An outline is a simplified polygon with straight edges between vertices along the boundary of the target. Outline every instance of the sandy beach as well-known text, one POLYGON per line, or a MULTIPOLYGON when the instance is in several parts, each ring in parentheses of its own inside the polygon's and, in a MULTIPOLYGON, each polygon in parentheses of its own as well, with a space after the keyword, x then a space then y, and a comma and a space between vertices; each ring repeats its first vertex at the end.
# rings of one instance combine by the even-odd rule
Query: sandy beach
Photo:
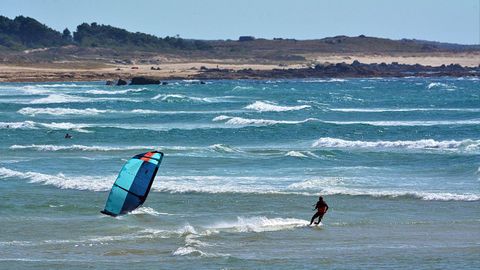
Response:
POLYGON ((388 63, 397 62, 401 64, 415 64, 435 66, 457 64, 467 67, 475 67, 480 65, 480 52, 470 53, 410 54, 386 55, 378 54, 374 55, 360 54, 338 54, 334 55, 322 54, 304 54, 306 61, 282 63, 260 63, 252 60, 212 59, 191 60, 183 58, 166 58, 157 65, 147 64, 134 64, 141 59, 132 59, 132 64, 112 64, 105 61, 64 61, 45 63, 24 63, 20 64, 8 63, 0 63, 0 82, 36 82, 59 81, 85 81, 114 80, 120 78, 130 78, 136 76, 144 76, 162 79, 188 79, 197 75, 202 67, 236 70, 249 69, 255 70, 294 69, 303 68, 320 63, 344 63, 351 64, 355 59, 363 63, 388 63), (160 70, 152 70, 151 67, 160 68, 160 70))

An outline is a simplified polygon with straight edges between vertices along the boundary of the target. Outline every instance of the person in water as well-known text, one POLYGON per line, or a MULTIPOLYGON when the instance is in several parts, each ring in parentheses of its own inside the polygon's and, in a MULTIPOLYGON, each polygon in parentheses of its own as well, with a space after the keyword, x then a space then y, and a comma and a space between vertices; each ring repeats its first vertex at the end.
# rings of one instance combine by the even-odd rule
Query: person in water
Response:
POLYGON ((316 225, 320 223, 325 213, 328 211, 329 207, 325 201, 324 201, 322 196, 320 196, 318 201, 315 206, 315 210, 317 211, 313 216, 309 225, 313 225, 312 224, 317 217, 318 217, 318 222, 315 223, 316 225))
POLYGON ((72 137, 73 136, 68 133, 66 133, 64 138, 67 139, 71 139, 72 137))

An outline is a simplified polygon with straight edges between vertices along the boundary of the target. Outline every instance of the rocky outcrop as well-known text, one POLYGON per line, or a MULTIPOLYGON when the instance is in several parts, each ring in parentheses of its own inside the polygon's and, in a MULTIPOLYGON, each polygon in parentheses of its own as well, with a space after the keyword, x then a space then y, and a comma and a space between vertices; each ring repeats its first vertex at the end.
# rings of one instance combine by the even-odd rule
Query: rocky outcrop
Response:
POLYGON ((128 83, 128 82, 122 79, 119 79, 116 84, 117 86, 121 86, 129 84, 128 83))
POLYGON ((144 77, 133 77, 131 80, 130 86, 131 85, 145 85, 156 84, 160 84, 160 80, 144 77))
POLYGON ((412 65, 393 62, 391 64, 379 63, 365 64, 355 60, 352 64, 341 63, 333 64, 318 64, 314 66, 306 68, 261 70, 245 69, 239 70, 211 68, 200 68, 200 73, 192 77, 196 79, 261 79, 280 78, 284 79, 295 78, 318 78, 353 77, 405 77, 409 76, 420 77, 445 76, 459 77, 464 76, 475 76, 480 77, 480 67, 466 67, 456 64, 437 66, 425 66, 417 64, 412 65))

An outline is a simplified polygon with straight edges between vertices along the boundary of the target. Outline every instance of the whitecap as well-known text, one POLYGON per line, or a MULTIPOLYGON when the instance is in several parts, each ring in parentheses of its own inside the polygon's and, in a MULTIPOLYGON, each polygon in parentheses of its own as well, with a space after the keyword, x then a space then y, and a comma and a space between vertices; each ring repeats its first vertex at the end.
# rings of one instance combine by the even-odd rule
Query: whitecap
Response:
POLYGON ((114 151, 118 151, 141 150, 145 150, 158 149, 158 147, 152 146, 126 146, 122 147, 102 146, 96 146, 76 145, 78 144, 70 145, 40 145, 33 144, 29 145, 13 145, 8 148, 13 150, 22 149, 26 149, 40 151, 54 151, 52 152, 59 151, 97 151, 101 152, 114 151))
POLYGON ((312 147, 341 148, 393 148, 416 149, 427 149, 450 150, 454 150, 475 151, 480 149, 480 140, 472 140, 468 139, 459 141, 454 140, 442 141, 438 141, 431 139, 424 139, 412 141, 359 141, 345 140, 337 138, 324 137, 315 141, 312 145, 312 147))
POLYGON ((134 93, 143 92, 149 90, 146 88, 137 88, 139 89, 134 89, 116 90, 89 90, 84 93, 90 94, 101 95, 112 95, 121 94, 134 93))
POLYGON ((305 220, 293 218, 268 218, 264 216, 255 216, 251 217, 237 217, 237 220, 233 222, 220 222, 208 227, 219 230, 224 230, 240 232, 263 232, 285 230, 306 226, 310 223, 305 220))
POLYGON ((128 214, 135 215, 147 215, 158 216, 162 214, 154 209, 149 207, 139 207, 128 214))
POLYGON ((227 120, 225 123, 229 125, 235 125, 244 126, 253 125, 262 126, 266 125, 285 124, 298 124, 305 123, 311 121, 319 121, 318 119, 314 118, 309 118, 302 120, 297 121, 285 120, 280 120, 258 119, 253 119, 238 117, 233 117, 222 115, 221 115, 212 119, 212 121, 222 121, 227 120))
POLYGON ((80 103, 91 102, 94 100, 92 99, 83 97, 64 94, 52 94, 45 97, 41 98, 30 101, 31 104, 44 104, 63 103, 80 103))
POLYGON ((35 172, 23 172, 17 171, 2 167, 0 167, 0 179, 14 178, 18 178, 27 180, 31 183, 37 183, 47 185, 51 185, 63 189, 89 190, 98 191, 105 191, 110 190, 112 184, 116 177, 115 175, 107 176, 67 176, 61 173, 54 175, 35 172))
POLYGON ((476 125, 480 124, 480 119, 469 119, 467 120, 427 120, 421 121, 423 120, 405 121, 322 121, 326 123, 341 125, 357 125, 359 124, 377 126, 425 126, 448 125, 476 125))
POLYGON ((174 103, 175 102, 202 102, 209 103, 218 102, 222 101, 222 99, 214 97, 202 97, 204 98, 199 97, 187 96, 180 94, 158 94, 151 99, 156 100, 161 100, 161 101, 174 103))
POLYGON ((426 111, 448 111, 469 112, 480 112, 480 108, 332 108, 328 109, 331 111, 348 112, 370 112, 374 113, 379 112, 405 112, 426 111))
POLYGON ((444 83, 437 82, 434 82, 430 83, 427 87, 427 89, 441 88, 449 90, 452 90, 456 88, 455 86, 444 83))
POLYGON ((80 109, 62 108, 38 108, 26 107, 17 111, 17 113, 24 114, 22 115, 35 116, 40 114, 55 115, 96 115, 108 112, 112 112, 114 111, 106 110, 101 110, 93 108, 80 109))
POLYGON ((312 107, 309 105, 287 106, 281 106, 271 102, 255 101, 255 102, 251 104, 246 106, 245 109, 256 110, 254 111, 265 112, 274 112, 293 111, 300 110, 312 107))

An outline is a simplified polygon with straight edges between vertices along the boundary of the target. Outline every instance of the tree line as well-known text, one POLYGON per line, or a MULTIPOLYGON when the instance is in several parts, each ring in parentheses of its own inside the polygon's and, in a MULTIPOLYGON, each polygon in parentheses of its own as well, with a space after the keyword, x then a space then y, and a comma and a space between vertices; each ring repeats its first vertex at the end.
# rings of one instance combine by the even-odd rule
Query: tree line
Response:
POLYGON ((75 45, 83 47, 104 47, 118 49, 156 50, 167 49, 190 50, 205 50, 211 47, 206 41, 183 39, 178 36, 161 38, 156 36, 138 32, 133 33, 126 30, 108 25, 102 25, 95 23, 83 23, 77 26, 76 31, 73 33, 67 28, 61 33, 45 25, 30 17, 18 16, 13 20, 4 16, 0 16, 0 49, 21 50, 37 48, 65 46, 66 45, 75 45))

